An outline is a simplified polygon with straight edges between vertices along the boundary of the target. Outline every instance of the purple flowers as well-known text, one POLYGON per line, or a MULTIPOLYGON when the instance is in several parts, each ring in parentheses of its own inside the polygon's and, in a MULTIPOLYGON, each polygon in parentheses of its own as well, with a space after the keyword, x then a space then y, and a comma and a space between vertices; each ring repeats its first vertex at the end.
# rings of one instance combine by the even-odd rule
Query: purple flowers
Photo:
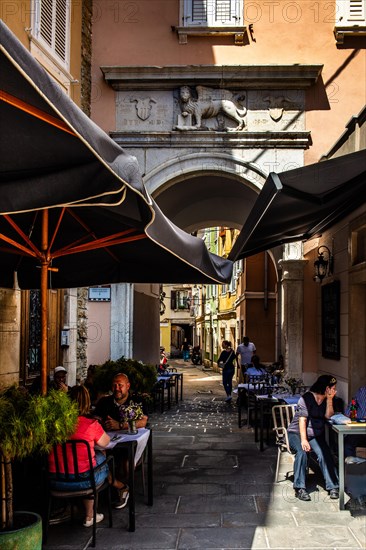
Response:
POLYGON ((141 405, 142 404, 135 403, 131 401, 129 405, 125 406, 126 405, 122 405, 120 408, 120 414, 121 422, 125 422, 134 421, 141 419, 144 415, 141 405))

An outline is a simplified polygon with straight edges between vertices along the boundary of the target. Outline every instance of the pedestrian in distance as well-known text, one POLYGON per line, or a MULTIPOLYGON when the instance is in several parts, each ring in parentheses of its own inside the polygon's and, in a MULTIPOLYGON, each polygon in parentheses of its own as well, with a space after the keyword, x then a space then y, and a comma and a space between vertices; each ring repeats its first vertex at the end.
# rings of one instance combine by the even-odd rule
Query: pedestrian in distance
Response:
POLYGON ((188 342, 187 338, 184 338, 183 345, 182 343, 181 349, 184 361, 188 361, 189 360, 190 350, 190 346, 188 342))
POLYGON ((232 381, 235 370, 236 358, 234 350, 230 341, 226 340, 223 340, 222 345, 222 351, 218 359, 218 364, 222 371, 222 379, 224 388, 226 393, 226 397, 225 401, 230 403, 232 399, 232 381))

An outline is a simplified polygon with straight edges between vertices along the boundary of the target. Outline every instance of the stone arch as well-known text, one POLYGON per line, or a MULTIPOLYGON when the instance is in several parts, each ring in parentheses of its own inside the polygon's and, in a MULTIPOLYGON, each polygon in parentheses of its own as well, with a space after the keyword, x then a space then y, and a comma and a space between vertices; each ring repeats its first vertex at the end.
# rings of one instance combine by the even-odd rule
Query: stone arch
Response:
POLYGON ((218 172, 233 176, 250 186, 258 193, 261 189, 267 176, 259 166, 254 163, 245 161, 240 157, 226 153, 218 152, 212 150, 208 152, 192 153, 167 160, 153 169, 145 175, 144 182, 147 189, 152 196, 159 196, 159 188, 167 186, 168 182, 172 185, 176 184, 188 175, 196 174, 201 172, 210 173, 214 173, 218 172))
POLYGON ((150 172, 145 177, 145 184, 148 190, 165 213, 176 225, 189 232, 206 227, 222 225, 240 229, 249 213, 264 182, 266 176, 258 167, 239 158, 228 154, 220 153, 215 154, 206 152, 185 155, 165 162, 150 172))

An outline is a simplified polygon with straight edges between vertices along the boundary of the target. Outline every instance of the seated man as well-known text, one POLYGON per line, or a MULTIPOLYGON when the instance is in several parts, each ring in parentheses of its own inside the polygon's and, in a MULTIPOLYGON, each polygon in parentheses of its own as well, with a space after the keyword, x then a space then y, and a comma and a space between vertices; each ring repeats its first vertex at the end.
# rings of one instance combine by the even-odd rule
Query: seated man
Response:
POLYGON ((60 390, 67 393, 71 390, 71 387, 67 385, 67 370, 62 366, 57 366, 54 370, 54 378, 53 383, 50 384, 50 389, 54 388, 55 389, 60 390))
MULTIPOLYGON (((128 422, 124 420, 124 409, 131 404, 132 400, 129 393, 130 383, 126 374, 119 373, 114 376, 112 383, 112 395, 102 398, 97 402, 94 415, 102 420, 104 430, 128 430, 128 422)), ((116 478, 124 484, 124 491, 119 491, 119 499, 115 506, 116 509, 123 508, 127 503, 129 495, 128 488, 125 481, 128 477, 128 470, 127 453, 126 449, 116 448, 113 453, 115 457, 116 471, 116 478)), ((148 417, 144 412, 144 416, 140 419, 136 421, 136 428, 142 428, 146 427, 148 417)))

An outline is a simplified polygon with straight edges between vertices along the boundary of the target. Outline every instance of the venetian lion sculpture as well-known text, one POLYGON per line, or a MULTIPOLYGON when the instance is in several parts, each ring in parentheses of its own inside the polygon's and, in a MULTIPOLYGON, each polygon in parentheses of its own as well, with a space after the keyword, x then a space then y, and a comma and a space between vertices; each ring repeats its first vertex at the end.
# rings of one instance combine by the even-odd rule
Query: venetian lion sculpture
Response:
POLYGON ((202 86, 196 86, 197 95, 197 99, 193 98, 190 87, 183 85, 180 89, 180 94, 181 116, 183 119, 179 119, 176 129, 181 130, 203 129, 202 120, 215 117, 219 114, 223 114, 237 123, 237 127, 233 128, 226 128, 227 131, 240 131, 245 129, 245 117, 247 110, 244 106, 239 103, 246 98, 243 94, 234 95, 231 91, 220 89, 213 89, 202 86), (192 124, 186 124, 184 118, 189 118, 192 124))

